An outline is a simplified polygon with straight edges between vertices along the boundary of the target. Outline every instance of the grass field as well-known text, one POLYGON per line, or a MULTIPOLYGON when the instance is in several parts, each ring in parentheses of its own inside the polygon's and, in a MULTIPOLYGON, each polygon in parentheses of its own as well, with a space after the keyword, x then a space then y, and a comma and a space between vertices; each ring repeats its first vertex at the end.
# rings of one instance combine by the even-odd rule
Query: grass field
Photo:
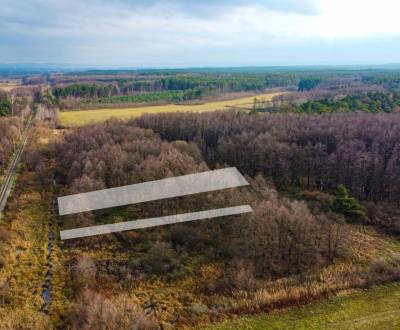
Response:
POLYGON ((400 284, 393 284, 391 285, 376 287, 372 289, 364 291, 360 291, 348 296, 337 296, 320 303, 312 304, 304 307, 274 312, 259 316, 239 318, 235 320, 223 322, 222 324, 204 328, 210 330, 246 329, 251 330, 286 329, 302 329, 306 330, 327 329, 359 329, 400 329, 400 284))
POLYGON ((144 114, 152 114, 166 112, 202 112, 220 110, 226 109, 226 106, 251 107, 255 97, 259 100, 269 101, 275 96, 282 93, 269 93, 267 94, 260 94, 260 95, 223 101, 209 102, 197 105, 177 105, 173 104, 157 106, 151 106, 131 108, 111 108, 95 110, 69 111, 61 112, 61 121, 64 126, 77 126, 87 124, 87 123, 104 121, 110 118, 114 117, 122 119, 126 119, 140 116, 144 114))
POLYGON ((17 87, 21 85, 17 83, 1 83, 0 81, 0 90, 2 90, 6 92, 8 92, 17 87))
MULTIPOLYGON (((8 283, 9 287, 5 292, 7 303, 3 304, 0 294, 0 329, 49 329, 49 316, 39 312, 43 304, 42 292, 46 274, 49 213, 49 203, 51 199, 33 190, 28 186, 20 192, 17 200, 10 199, 11 206, 4 216, 4 221, 7 225, 2 228, 8 228, 12 234, 8 240, 0 241, 0 289, 4 283, 8 283)), ((20 180, 26 182, 29 175, 22 174, 20 180)))

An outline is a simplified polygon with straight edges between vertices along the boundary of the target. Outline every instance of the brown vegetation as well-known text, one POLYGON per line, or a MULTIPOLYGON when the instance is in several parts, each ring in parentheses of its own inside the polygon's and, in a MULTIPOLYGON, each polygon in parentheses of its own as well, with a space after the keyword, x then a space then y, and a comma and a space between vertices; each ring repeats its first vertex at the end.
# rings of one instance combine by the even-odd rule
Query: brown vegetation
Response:
POLYGON ((18 118, 14 117, 0 117, 0 175, 5 167, 15 147, 15 146, 19 139, 23 125, 22 121, 18 118))
MULTIPOLYGON (((165 328, 192 327, 196 324, 223 319, 230 314, 253 313, 307 302, 344 290, 400 280, 399 262, 395 248, 387 246, 388 237, 374 235, 355 225, 345 213, 336 213, 334 192, 338 183, 343 183, 364 202, 369 221, 394 233, 398 222, 392 199, 397 193, 389 178, 396 179, 397 115, 334 115, 317 117, 296 115, 246 115, 233 113, 218 114, 150 116, 128 122, 112 120, 102 124, 89 125, 59 136, 57 143, 43 143, 43 136, 52 132, 45 126, 37 126, 32 132, 31 146, 25 154, 25 186, 40 192, 42 199, 48 203, 53 172, 58 183, 57 194, 62 195, 147 181, 202 171, 225 165, 237 166, 248 178, 251 187, 203 194, 63 217, 57 225, 61 229, 128 220, 233 205, 252 204, 254 214, 96 237, 58 243, 54 271, 55 298, 51 312, 57 326, 74 329, 131 329, 156 329, 160 324, 165 328), (375 184, 379 173, 385 184, 375 184)), ((15 298, 9 297, 17 290, 7 274, 0 286, 0 300, 8 307, 15 298)), ((14 238, 7 227, 0 233, 6 243, 14 238)), ((10 266, 10 249, 4 253, 7 273, 10 266)), ((26 275, 25 269, 22 273, 36 284, 39 278, 26 275)), ((10 325, 16 320, 7 319, 10 325)))
MULTIPOLYGON (((153 116, 126 123, 115 120, 79 128, 64 136, 61 142, 50 146, 38 156, 31 154, 32 168, 56 156, 56 172, 62 195, 146 181, 207 170, 219 164, 237 165, 244 174, 249 174, 250 188, 237 189, 82 214, 63 218, 62 228, 68 228, 142 218, 213 207, 250 203, 254 209, 253 215, 207 221, 77 240, 63 243, 63 267, 67 272, 64 284, 66 296, 65 322, 72 328, 111 328, 117 324, 144 324, 151 328, 155 317, 164 327, 192 326, 196 323, 220 319, 231 313, 249 313, 306 302, 343 290, 399 280, 399 266, 393 250, 380 247, 376 255, 365 257, 368 234, 362 238, 357 234, 359 230, 346 224, 343 216, 334 212, 334 196, 315 190, 321 187, 329 192, 337 173, 330 171, 327 182, 317 150, 328 150, 322 143, 329 143, 330 152, 336 152, 346 140, 367 138, 374 127, 367 117, 325 117, 271 115, 251 116, 229 113, 198 116, 194 115, 153 116), (300 200, 281 196, 274 188, 274 182, 280 189, 300 187, 309 189, 291 194, 300 200), (122 300, 129 312, 121 310, 119 315, 110 305, 122 300), (153 128, 169 141, 163 140, 150 129, 136 127, 153 128), (143 317, 143 309, 156 312, 149 316, 143 317), (367 121, 370 127, 367 133, 363 128, 367 121), (382 252, 387 261, 378 260, 382 252), (95 322, 94 315, 102 314, 95 322), (349 125, 355 125, 350 134, 349 125)), ((377 116, 378 122, 394 132, 396 121, 377 116)), ((346 174, 354 165, 347 161, 340 176, 355 180, 346 174)), ((327 159, 337 167, 343 164, 328 154, 327 159)), ((376 143, 391 143, 389 139, 383 140, 375 133, 376 143)), ((378 217, 367 208, 371 221, 378 217)), ((348 149, 351 156, 357 158, 352 149, 348 149)), ((362 185, 364 181, 358 180, 353 183, 362 185)))

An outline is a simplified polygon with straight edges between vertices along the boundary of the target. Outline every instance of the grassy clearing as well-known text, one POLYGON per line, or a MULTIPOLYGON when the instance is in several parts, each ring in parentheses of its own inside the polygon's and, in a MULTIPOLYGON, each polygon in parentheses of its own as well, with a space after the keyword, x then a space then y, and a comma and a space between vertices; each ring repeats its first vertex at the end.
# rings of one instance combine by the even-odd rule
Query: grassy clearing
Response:
POLYGON ((20 86, 20 84, 15 82, 5 83, 1 83, 0 81, 0 90, 2 90, 6 92, 9 92, 13 89, 20 86))
POLYGON ((359 291, 349 296, 336 296, 324 302, 313 304, 300 308, 279 311, 260 316, 239 318, 235 320, 227 321, 222 324, 204 328, 210 330, 239 329, 258 329, 262 330, 273 329, 320 329, 400 329, 400 284, 394 284, 392 285, 382 286, 364 291, 359 291))
POLYGON ((62 112, 60 116, 62 124, 68 126, 77 126, 87 124, 93 122, 97 122, 104 121, 110 118, 115 117, 121 119, 126 119, 134 117, 138 117, 144 114, 152 114, 164 112, 205 112, 226 109, 227 106, 242 106, 248 108, 252 106, 255 97, 259 100, 269 101, 275 96, 282 93, 269 93, 255 96, 215 102, 208 102, 203 104, 193 105, 179 105, 173 104, 157 106, 151 106, 131 108, 113 108, 93 110, 71 111, 62 112))

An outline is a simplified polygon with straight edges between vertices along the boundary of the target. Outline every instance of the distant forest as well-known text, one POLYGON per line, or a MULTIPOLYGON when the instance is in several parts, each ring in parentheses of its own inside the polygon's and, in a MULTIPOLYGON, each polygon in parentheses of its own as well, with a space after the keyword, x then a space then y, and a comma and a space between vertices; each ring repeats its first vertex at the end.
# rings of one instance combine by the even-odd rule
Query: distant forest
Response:
POLYGON ((325 98, 321 100, 310 100, 293 107, 293 112, 306 113, 318 113, 345 112, 350 112, 361 111, 371 113, 378 113, 382 112, 387 113, 400 111, 400 92, 390 92, 386 93, 380 92, 370 92, 360 95, 348 95, 341 98, 325 98))
POLYGON ((266 75, 241 75, 228 77, 200 76, 180 76, 140 80, 118 79, 113 83, 101 84, 97 83, 85 84, 79 84, 77 83, 61 87, 57 87, 53 88, 53 94, 56 98, 61 99, 71 97, 75 98, 96 99, 100 102, 104 103, 127 102, 141 102, 157 100, 180 101, 199 99, 207 95, 235 92, 262 91, 267 88, 278 87, 285 87, 296 84, 298 79, 293 75, 277 75, 267 76, 266 75))
MULTIPOLYGON (((101 72, 91 75, 66 75, 50 77, 53 95, 62 108, 107 104, 162 103, 176 103, 214 97, 232 93, 259 93, 273 88, 300 92, 297 98, 285 103, 283 107, 274 108, 274 111, 287 111, 315 113, 346 111, 387 112, 397 111, 399 103, 400 72, 394 71, 365 71, 317 70, 313 71, 250 72, 201 72, 186 72, 152 71, 133 74, 114 75, 110 73, 101 72)), ((271 111, 269 106, 265 111, 271 111)), ((261 105, 258 110, 263 110, 261 105)))

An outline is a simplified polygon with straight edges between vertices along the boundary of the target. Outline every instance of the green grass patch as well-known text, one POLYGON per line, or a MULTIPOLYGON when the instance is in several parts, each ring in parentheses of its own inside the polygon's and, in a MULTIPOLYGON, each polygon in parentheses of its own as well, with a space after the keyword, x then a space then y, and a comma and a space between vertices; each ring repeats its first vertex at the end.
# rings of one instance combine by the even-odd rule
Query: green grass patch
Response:
POLYGON ((391 284, 393 285, 380 286, 369 290, 359 291, 350 296, 336 296, 322 302, 288 310, 283 310, 257 316, 239 318, 216 325, 204 328, 210 330, 241 329, 255 330, 282 329, 305 329, 309 330, 318 329, 400 329, 400 284, 391 284))

